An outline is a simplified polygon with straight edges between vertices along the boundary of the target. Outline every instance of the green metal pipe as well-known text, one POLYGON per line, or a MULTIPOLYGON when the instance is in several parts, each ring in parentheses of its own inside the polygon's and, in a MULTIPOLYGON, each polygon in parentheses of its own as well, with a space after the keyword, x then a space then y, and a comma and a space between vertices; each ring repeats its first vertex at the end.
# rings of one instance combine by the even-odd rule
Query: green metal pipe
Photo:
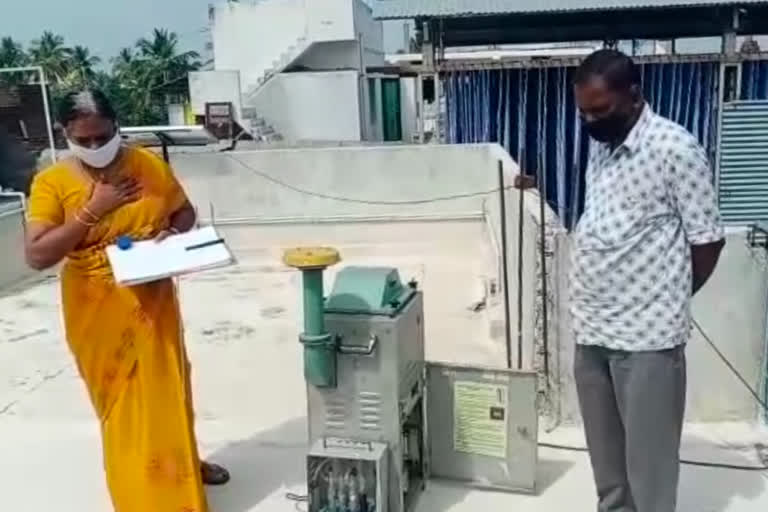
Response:
POLYGON ((312 268, 302 270, 303 279, 304 331, 301 338, 304 347, 304 371, 307 382, 319 388, 335 388, 337 383, 337 375, 336 344, 332 336, 325 331, 324 316, 323 269, 312 268))
POLYGON ((310 336, 316 336, 325 334, 324 313, 323 269, 307 269, 302 271, 303 279, 304 330, 304 334, 310 336))
POLYGON ((323 286, 323 273, 324 269, 339 262, 340 258, 336 249, 318 247, 316 248, 301 248, 289 249, 284 253, 283 260, 287 265, 302 270, 304 318, 304 332, 298 337, 303 346, 305 379, 309 384, 319 388, 335 388, 337 384, 337 339, 326 331, 324 319, 325 310, 323 286))

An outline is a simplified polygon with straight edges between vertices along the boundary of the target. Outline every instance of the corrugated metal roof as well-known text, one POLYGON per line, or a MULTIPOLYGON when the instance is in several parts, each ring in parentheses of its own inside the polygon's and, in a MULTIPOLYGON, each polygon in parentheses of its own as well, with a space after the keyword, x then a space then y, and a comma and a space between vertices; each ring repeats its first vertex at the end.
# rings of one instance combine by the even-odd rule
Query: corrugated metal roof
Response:
POLYGON ((723 112, 722 125, 719 190, 721 213, 725 222, 735 224, 750 224, 760 221, 768 221, 768 101, 752 101, 727 104, 723 112))
POLYGON ((738 1, 718 0, 540 0, 536 1, 528 0, 376 0, 374 4, 374 16, 379 19, 407 19, 421 17, 450 17, 507 14, 523 14, 635 9, 740 5, 768 4, 767 0, 742 0, 738 1))

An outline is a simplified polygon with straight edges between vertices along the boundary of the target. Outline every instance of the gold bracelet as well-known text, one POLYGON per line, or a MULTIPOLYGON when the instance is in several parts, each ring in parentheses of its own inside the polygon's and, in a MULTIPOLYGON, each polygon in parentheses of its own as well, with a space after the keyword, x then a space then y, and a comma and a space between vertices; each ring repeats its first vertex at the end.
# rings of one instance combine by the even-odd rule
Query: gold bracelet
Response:
POLYGON ((80 216, 80 212, 76 212, 74 215, 75 220, 79 223, 87 227, 92 227, 96 226, 97 222, 88 222, 81 218, 80 216))
POLYGON ((100 221, 100 217, 96 215, 89 209, 85 206, 84 205, 81 209, 82 213, 83 213, 90 217, 92 221, 97 223, 100 221))

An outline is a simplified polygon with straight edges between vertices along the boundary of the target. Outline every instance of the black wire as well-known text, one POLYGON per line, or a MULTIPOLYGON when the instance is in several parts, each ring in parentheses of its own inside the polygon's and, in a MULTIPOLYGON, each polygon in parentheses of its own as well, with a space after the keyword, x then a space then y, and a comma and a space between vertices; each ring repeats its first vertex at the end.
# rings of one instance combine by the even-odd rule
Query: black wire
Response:
POLYGON ((768 412, 768 403, 759 394, 747 381, 743 376, 726 357, 707 334, 696 320, 693 318, 693 326, 697 329, 704 339, 710 346, 722 361, 744 386, 763 409, 764 411, 768 412))
MULTIPOLYGON (((710 468, 721 469, 725 469, 739 471, 750 471, 761 472, 768 471, 768 466, 745 466, 722 463, 718 463, 680 459, 680 463, 684 465, 710 468)), ((547 443, 538 443, 538 447, 562 451, 582 453, 589 453, 587 448, 547 443)))
MULTIPOLYGON (((284 188, 291 190, 300 194, 340 202, 359 204, 400 206, 403 205, 417 205, 456 200, 490 195, 499 192, 499 188, 490 189, 485 191, 442 196, 412 200, 391 201, 375 200, 368 200, 330 195, 301 188, 282 181, 254 168, 231 154, 223 153, 228 157, 247 169, 264 179, 284 188)), ((514 186, 507 186, 507 190, 514 189, 514 186)))
MULTIPOLYGON (((726 357, 697 321, 693 318, 692 323, 696 329, 721 360, 735 376, 764 410, 768 412, 768 404, 726 357)), ((761 472, 768 471, 768 466, 746 466, 698 461, 680 459, 681 464, 692 466, 740 471, 752 471, 761 472)), ((583 453, 588 452, 587 448, 578 447, 546 443, 538 443, 539 447, 562 451, 576 452, 583 453)))

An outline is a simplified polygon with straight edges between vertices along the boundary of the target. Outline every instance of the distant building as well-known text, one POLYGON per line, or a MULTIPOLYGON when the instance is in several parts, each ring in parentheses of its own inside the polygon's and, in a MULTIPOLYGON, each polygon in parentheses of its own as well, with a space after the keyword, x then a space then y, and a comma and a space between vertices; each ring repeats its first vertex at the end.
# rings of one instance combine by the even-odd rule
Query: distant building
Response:
POLYGON ((345 141, 378 140, 382 138, 381 118, 368 107, 370 81, 364 79, 366 67, 385 63, 382 24, 374 20, 371 8, 361 0, 263 0, 256 3, 231 2, 210 9, 210 18, 215 70, 190 74, 190 92, 195 116, 206 116, 206 103, 230 103, 235 122, 257 140, 318 141, 345 141))

